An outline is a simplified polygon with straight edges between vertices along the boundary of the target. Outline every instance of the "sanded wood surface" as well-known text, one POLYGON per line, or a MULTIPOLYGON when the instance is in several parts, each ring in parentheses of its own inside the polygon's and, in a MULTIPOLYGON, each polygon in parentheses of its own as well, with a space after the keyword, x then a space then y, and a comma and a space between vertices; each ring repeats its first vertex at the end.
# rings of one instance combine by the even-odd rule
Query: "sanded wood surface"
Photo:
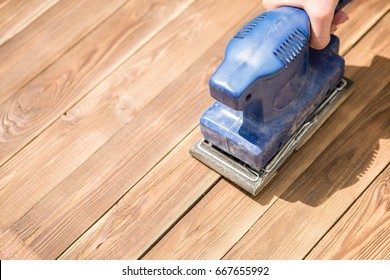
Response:
POLYGON ((131 1, 71 50, 38 76, 27 86, 16 94, 5 104, 7 116, 23 116, 23 125, 14 126, 11 134, 2 134, 7 138, 0 147, 0 162, 7 162, 0 169, 2 184, 0 206, 9 205, 9 201, 17 202, 0 214, 2 218, 1 226, 7 227, 17 220, 67 176, 79 165, 91 155, 131 117, 131 107, 133 103, 129 101, 128 92, 123 89, 119 91, 114 90, 117 84, 121 85, 129 78, 122 73, 130 74, 129 65, 117 75, 109 75, 130 56, 136 52, 145 42, 148 37, 152 37, 191 3, 178 0, 158 5, 150 0, 150 6, 131 1), (153 20, 142 25, 138 24, 145 15, 155 15, 153 20), (20 112, 18 105, 22 103, 34 107, 24 112, 20 112), (95 95, 79 102, 77 102, 93 88, 95 95), (29 187, 35 184, 45 186, 39 193, 29 187), (36 166, 40 166, 39 171, 33 175, 28 172, 36 166), (31 93, 31 88, 40 88, 37 93, 42 99, 31 93), (104 79, 100 87, 96 88, 96 82, 104 79), (14 156, 15 152, 24 147, 26 143, 30 144, 14 156), (41 156, 36 157, 37 151, 41 156))
POLYGON ((46 11, 59 0, 18 0, 20 1, 5 0, 0 3, 0 46, 10 38, 14 36, 46 11))
POLYGON ((388 166, 390 155, 390 102, 389 1, 353 1, 347 9, 350 18, 337 32, 342 41, 341 52, 346 58, 346 76, 354 81, 333 114, 303 147, 292 155, 269 186, 256 197, 250 196, 189 155, 188 150, 194 141, 201 138, 198 124, 200 115, 213 102, 208 93, 208 79, 222 59, 227 42, 243 24, 264 10, 259 0, 233 0, 209 1, 205 0, 99 1, 20 1, 16 5, 3 1, 0 10, 0 96, 0 259, 239 259, 243 258, 266 259, 353 259, 385 259, 390 257, 387 192, 389 175, 388 166))
POLYGON ((78 0, 60 1, 52 7, 15 36, 11 38, 4 44, 0 46, 0 104, 8 98, 18 89, 58 58, 84 36, 90 32, 124 3, 124 0, 102 1, 85 0, 81 1, 78 0))

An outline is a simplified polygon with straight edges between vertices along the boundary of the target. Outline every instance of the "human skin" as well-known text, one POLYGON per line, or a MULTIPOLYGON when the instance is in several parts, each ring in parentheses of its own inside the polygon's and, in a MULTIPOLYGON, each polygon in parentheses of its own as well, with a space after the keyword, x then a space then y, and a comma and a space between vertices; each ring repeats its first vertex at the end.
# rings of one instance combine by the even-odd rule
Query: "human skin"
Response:
POLYGON ((326 47, 330 40, 330 34, 336 31, 338 25, 345 22, 349 17, 342 10, 335 14, 334 13, 339 0, 263 0, 263 4, 266 9, 269 10, 284 6, 291 6, 303 9, 307 12, 311 22, 311 33, 310 44, 313 49, 322 49, 326 47))

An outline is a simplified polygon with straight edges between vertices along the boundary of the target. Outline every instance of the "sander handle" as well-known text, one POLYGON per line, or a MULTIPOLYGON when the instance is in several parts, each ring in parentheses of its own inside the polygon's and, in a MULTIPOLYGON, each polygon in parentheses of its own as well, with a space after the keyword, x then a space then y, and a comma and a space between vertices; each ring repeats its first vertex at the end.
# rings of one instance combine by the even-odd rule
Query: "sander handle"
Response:
MULTIPOLYGON (((211 96, 223 104, 237 111, 253 112, 259 117, 265 120, 270 120, 281 114, 281 109, 296 97, 296 92, 301 92, 305 84, 307 71, 309 47, 310 27, 310 19, 305 11, 294 7, 287 6, 268 11, 258 16, 241 28, 231 40, 226 48, 224 60, 212 76, 209 82, 211 96), (258 107, 259 104, 265 110, 251 109, 258 107), (276 97, 278 91, 280 91, 279 97, 276 97), (282 84, 286 86, 280 90, 282 84), (252 106, 252 102, 257 104, 252 106)), ((335 11, 339 11, 352 0, 340 0, 335 11)), ((331 48, 337 51, 338 43, 333 43, 331 48)))

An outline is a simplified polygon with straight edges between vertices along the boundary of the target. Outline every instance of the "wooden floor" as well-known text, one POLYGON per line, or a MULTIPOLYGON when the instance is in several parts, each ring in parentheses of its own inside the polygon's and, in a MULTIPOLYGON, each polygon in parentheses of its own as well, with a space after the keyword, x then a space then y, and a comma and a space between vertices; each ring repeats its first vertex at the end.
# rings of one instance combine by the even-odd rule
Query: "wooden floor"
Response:
POLYGON ((312 138, 284 164, 270 185, 256 197, 248 195, 190 156, 188 150, 194 141, 201 138, 198 124, 200 115, 213 102, 208 93, 208 79, 222 59, 227 42, 243 24, 264 10, 259 0, 161 0, 139 1, 111 0, 104 1, 82 0, 1 0, 0 5, 0 259, 390 259, 390 15, 390 0, 355 0, 346 9, 350 18, 337 32, 342 41, 341 52, 346 60, 346 76, 355 82, 345 93, 343 103, 312 138))

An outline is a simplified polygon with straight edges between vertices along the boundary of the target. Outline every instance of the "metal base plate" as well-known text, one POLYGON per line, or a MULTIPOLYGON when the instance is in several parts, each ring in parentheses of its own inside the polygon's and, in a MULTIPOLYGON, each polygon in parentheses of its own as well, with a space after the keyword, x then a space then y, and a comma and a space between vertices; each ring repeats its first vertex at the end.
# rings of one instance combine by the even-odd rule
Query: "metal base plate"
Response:
POLYGON ((254 170, 249 166, 217 148, 204 140, 197 141, 190 150, 190 154, 226 178, 253 195, 257 195, 272 178, 277 172, 277 170, 280 166, 294 150, 299 149, 315 132, 333 112, 336 101, 340 99, 342 90, 351 83, 344 78, 329 96, 313 113, 309 118, 290 138, 282 148, 271 160, 267 165, 260 170, 254 170))

